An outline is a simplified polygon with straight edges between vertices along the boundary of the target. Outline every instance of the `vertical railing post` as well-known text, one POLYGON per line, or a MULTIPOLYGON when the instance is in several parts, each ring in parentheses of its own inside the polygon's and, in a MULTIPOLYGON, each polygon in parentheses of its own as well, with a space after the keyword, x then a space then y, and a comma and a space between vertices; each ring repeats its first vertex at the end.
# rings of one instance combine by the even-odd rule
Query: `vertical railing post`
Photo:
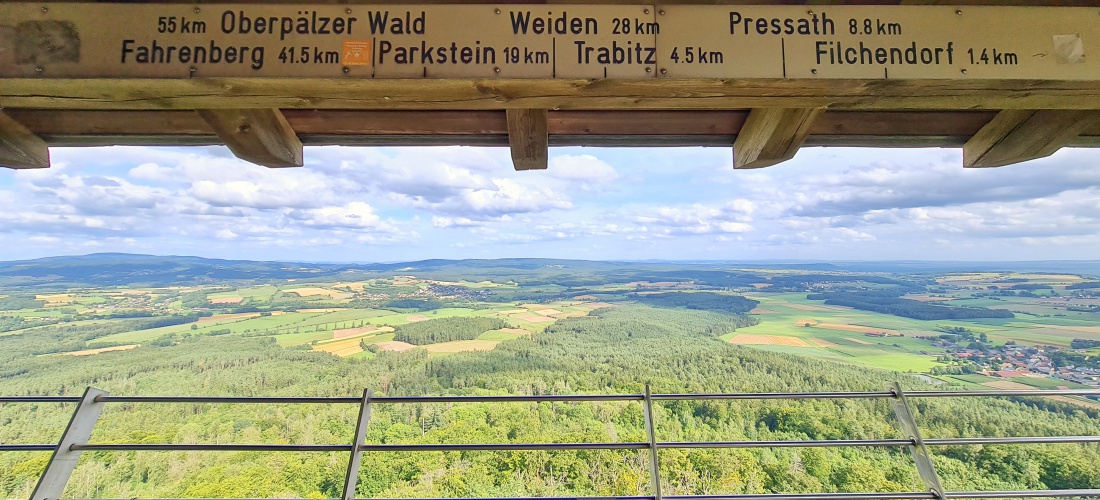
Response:
POLYGON ((662 496, 658 454, 652 406, 651 390, 649 384, 646 383, 643 406, 645 424, 650 454, 650 462, 651 484, 655 500, 662 500, 662 496))
POLYGON ((343 500, 353 500, 355 497, 355 493, 359 475, 362 455, 362 447, 364 444, 368 425, 371 415, 371 404, 372 392, 369 388, 364 390, 360 409, 355 431, 355 434, 344 485, 343 500))
POLYGON ((56 500, 60 498, 81 455, 81 451, 71 449, 74 444, 86 444, 104 407, 104 402, 97 401, 98 397, 108 395, 105 391, 88 387, 84 393, 45 469, 29 500, 56 500))
POLYGON ((890 399, 902 431, 911 442, 908 447, 915 461, 919 476, 926 488, 940 500, 946 500, 945 491, 941 484, 933 463, 922 438, 910 407, 899 382, 893 382, 886 387, 895 395, 890 399))

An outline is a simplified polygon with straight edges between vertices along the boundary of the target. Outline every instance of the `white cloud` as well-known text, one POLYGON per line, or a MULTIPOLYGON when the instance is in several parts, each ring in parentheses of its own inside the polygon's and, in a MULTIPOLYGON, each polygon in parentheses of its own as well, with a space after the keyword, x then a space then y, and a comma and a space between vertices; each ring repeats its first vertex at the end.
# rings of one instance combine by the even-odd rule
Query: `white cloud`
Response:
POLYGON ((359 230, 389 232, 395 231, 394 227, 380 218, 368 203, 355 201, 341 206, 333 206, 304 210, 296 210, 289 212, 287 216, 300 222, 307 227, 320 228, 337 228, 359 230))

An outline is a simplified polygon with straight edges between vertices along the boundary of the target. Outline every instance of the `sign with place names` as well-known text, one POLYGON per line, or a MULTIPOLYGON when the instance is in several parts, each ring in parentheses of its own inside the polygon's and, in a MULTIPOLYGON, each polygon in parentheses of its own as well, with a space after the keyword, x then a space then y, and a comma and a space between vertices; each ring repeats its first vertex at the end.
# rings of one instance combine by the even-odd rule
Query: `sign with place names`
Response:
POLYGON ((8 3, 0 4, 0 77, 55 78, 191 78, 214 77, 389 78, 642 79, 646 78, 957 79, 1100 80, 1100 60, 1087 51, 1100 49, 1100 9, 1043 7, 910 6, 599 5, 349 5, 8 3))

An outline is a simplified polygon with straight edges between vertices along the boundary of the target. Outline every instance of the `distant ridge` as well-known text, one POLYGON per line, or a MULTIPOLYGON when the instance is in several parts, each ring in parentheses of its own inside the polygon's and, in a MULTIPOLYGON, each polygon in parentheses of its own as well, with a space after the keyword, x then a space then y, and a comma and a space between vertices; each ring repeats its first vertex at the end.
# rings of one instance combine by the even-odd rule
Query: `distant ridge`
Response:
POLYGON ((469 259, 461 260, 437 259, 392 263, 319 263, 299 261, 260 261, 215 259, 192 256, 162 256, 120 253, 99 253, 85 255, 48 257, 26 260, 0 262, 0 287, 159 286, 233 281, 308 280, 344 273, 362 273, 358 278, 399 274, 403 271, 436 274, 442 279, 465 270, 496 270, 495 275, 505 278, 514 273, 542 270, 549 276, 596 273, 605 274, 651 273, 656 278, 675 279, 675 269, 717 272, 738 269, 786 269, 822 272, 893 273, 972 272, 1046 272, 1100 275, 1100 261, 968 262, 904 261, 852 261, 830 262, 798 261, 600 261, 534 258, 469 259))

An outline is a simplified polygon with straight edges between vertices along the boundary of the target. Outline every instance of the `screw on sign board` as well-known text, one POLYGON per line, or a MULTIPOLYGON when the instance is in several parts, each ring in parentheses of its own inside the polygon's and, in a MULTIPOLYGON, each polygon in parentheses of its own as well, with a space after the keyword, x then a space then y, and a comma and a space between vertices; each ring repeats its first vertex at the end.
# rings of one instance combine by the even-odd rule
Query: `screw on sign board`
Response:
POLYGON ((212 77, 638 79, 647 78, 970 79, 1100 80, 1100 62, 1088 56, 1089 47, 1100 46, 1100 9, 1051 7, 654 5, 300 5, 60 4, 7 3, 0 5, 0 77, 86 78, 99 77, 146 78, 212 77))

